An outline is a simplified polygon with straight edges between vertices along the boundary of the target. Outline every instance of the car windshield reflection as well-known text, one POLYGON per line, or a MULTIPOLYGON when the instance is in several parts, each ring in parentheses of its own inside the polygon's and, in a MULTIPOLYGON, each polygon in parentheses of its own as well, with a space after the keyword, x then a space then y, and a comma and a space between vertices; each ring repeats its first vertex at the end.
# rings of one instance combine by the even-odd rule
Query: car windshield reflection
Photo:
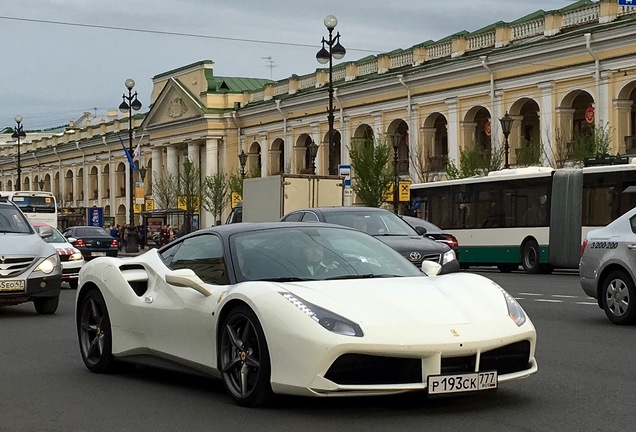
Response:
POLYGON ((236 277, 239 282, 259 280, 278 281, 292 281, 348 279, 383 277, 399 277, 422 276, 421 271, 415 267, 398 253, 383 243, 359 231, 327 227, 313 227, 303 227, 283 228, 274 230, 252 231, 233 235, 230 240, 232 257, 236 271, 236 277))

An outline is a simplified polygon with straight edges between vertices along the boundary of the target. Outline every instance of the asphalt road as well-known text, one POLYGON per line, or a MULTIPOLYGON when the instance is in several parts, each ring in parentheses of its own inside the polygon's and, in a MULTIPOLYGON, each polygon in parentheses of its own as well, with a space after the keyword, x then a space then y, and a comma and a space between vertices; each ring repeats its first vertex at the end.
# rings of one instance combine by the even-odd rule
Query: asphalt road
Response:
POLYGON ((249 409, 235 407, 226 395, 219 380, 146 368, 119 375, 99 375, 88 372, 80 359, 73 314, 74 290, 63 290, 59 311, 53 316, 38 316, 31 304, 0 308, 0 431, 218 431, 241 430, 276 431, 558 431, 631 431, 636 419, 636 375, 633 366, 636 355, 636 328, 615 326, 609 323, 600 309, 581 292, 575 273, 543 275, 504 274, 487 271, 481 273, 501 284, 520 301, 537 328, 539 373, 526 380, 504 384, 494 393, 430 400, 420 395, 371 398, 281 398, 275 408, 249 409))

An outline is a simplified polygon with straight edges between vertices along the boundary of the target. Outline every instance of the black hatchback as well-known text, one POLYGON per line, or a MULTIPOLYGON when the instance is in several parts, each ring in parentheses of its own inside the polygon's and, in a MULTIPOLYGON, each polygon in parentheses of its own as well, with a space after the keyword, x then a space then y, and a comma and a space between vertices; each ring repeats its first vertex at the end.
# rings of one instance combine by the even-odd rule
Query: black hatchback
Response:
POLYGON ((281 220, 288 222, 323 222, 346 226, 363 231, 377 238, 401 254, 419 268, 424 260, 433 261, 442 265, 442 273, 454 272, 459 270, 459 265, 454 251, 445 244, 423 237, 401 218, 388 210, 370 207, 347 206, 343 207, 326 207, 299 209, 284 216, 281 220))
POLYGON ((94 258, 104 256, 117 257, 119 249, 118 240, 114 238, 104 229, 100 227, 88 226, 73 226, 65 229, 63 234, 73 246, 80 250, 85 260, 88 261, 94 258))

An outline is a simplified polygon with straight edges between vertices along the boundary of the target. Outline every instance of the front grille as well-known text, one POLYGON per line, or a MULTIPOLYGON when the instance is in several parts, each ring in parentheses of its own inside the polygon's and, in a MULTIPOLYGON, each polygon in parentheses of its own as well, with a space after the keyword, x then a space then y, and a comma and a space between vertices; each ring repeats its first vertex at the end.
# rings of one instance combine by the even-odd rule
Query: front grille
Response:
POLYGON ((29 268, 30 268, 36 259, 35 257, 17 257, 15 258, 9 257, 0 260, 0 278, 9 278, 17 276, 21 274, 29 268))
POLYGON ((71 255, 59 255, 60 261, 62 262, 66 262, 70 260, 71 255))
POLYGON ((337 359, 331 366, 325 376, 325 378, 339 385, 371 385, 422 383, 422 366, 421 359, 385 357, 360 354, 344 354, 337 359))
POLYGON ((469 373, 475 371, 476 359, 476 355, 471 355, 467 356, 457 357, 441 358, 441 374, 446 374, 469 373))
POLYGON ((527 369, 530 361, 530 341, 521 341, 482 353, 480 359, 480 371, 497 370, 499 375, 522 371, 527 369))
POLYGON ((403 255, 413 264, 419 268, 424 260, 434 262, 442 264, 441 263, 441 255, 439 254, 431 254, 421 255, 419 259, 413 259, 409 253, 403 255))

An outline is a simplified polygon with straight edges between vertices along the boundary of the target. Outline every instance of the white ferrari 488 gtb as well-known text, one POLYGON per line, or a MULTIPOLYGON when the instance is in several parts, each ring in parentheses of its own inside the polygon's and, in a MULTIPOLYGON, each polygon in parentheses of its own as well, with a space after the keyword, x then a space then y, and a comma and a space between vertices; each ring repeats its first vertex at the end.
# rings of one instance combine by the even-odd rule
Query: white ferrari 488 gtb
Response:
POLYGON ((275 394, 319 396, 378 395, 425 390, 430 396, 494 390, 503 382, 524 378, 538 371, 535 356, 536 329, 514 298, 494 282, 482 276, 461 272, 439 276, 440 264, 424 261, 421 271, 390 247, 366 233, 336 225, 279 222, 230 224, 197 231, 133 258, 96 258, 81 269, 76 300, 76 320, 81 356, 89 371, 110 372, 123 362, 172 366, 220 377, 232 399, 239 405, 256 406, 270 402, 275 394))

